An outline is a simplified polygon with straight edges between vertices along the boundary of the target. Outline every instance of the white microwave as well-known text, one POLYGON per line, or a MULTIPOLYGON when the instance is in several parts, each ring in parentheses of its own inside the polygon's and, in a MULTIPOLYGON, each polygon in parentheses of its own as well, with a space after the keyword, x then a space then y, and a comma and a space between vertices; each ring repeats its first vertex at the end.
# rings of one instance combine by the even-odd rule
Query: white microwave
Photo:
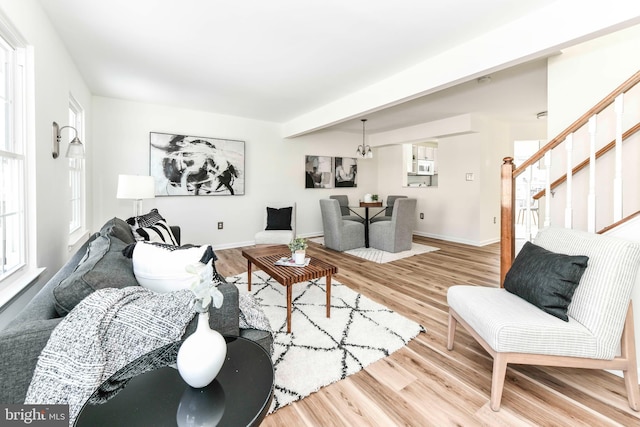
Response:
POLYGON ((417 165, 417 174, 420 175, 434 175, 434 161, 430 160, 418 160, 417 165))

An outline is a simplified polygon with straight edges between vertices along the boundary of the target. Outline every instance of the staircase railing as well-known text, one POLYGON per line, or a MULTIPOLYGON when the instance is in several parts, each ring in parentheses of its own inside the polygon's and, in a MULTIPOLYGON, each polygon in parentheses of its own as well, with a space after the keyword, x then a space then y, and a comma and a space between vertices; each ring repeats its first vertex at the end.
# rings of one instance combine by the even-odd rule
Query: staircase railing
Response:
MULTIPOLYGON (((640 71, 638 71, 569 126, 518 167, 513 162, 513 158, 505 157, 501 171, 502 190, 501 199, 501 284, 514 259, 516 238, 515 227, 515 180, 537 162, 544 161, 547 170, 546 189, 533 196, 538 200, 545 197, 545 209, 544 226, 551 226, 551 204, 549 194, 553 195, 552 190, 561 185, 565 186, 567 196, 565 202, 564 227, 573 228, 573 208, 572 204, 573 184, 573 175, 589 166, 588 193, 586 204, 587 218, 587 231, 595 232, 596 199, 595 195, 596 177, 596 161, 609 151, 614 149, 615 157, 612 206, 613 210, 613 223, 623 222, 622 213, 622 142, 640 130, 640 123, 624 131, 623 129, 624 95, 640 82, 640 71), (597 137, 597 119, 599 114, 612 107, 616 118, 615 135, 614 141, 596 151, 597 137), (589 137, 589 159, 574 167, 572 160, 574 134, 586 126, 589 137), (553 150, 563 144, 566 150, 566 173, 552 183, 551 178, 551 154, 553 150)), ((542 224, 542 215, 538 221, 542 224)))

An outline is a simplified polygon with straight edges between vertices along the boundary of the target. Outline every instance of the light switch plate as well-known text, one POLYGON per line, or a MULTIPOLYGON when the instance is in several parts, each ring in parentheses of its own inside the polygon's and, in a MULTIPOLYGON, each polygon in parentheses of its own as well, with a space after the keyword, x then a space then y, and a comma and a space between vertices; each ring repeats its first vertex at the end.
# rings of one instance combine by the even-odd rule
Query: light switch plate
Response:
POLYGON ((466 173, 466 181, 473 181, 474 179, 474 174, 472 173, 466 173))

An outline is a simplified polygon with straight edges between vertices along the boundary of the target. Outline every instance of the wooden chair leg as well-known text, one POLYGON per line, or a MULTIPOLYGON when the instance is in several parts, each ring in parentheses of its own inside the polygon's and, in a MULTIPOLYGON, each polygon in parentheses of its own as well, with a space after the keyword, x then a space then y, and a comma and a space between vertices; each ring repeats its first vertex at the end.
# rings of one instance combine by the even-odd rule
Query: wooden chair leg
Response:
POLYGON ((453 347, 457 322, 450 309, 449 312, 448 330, 448 334, 447 349, 452 351, 453 347))
POLYGON ((492 376, 491 396, 490 403, 491 409, 496 412, 499 411, 506 373, 507 363, 506 356, 501 353, 495 353, 494 358, 492 376))
POLYGON ((629 405, 634 411, 639 411, 640 395, 638 381, 638 369, 636 357, 635 337, 633 315, 633 310, 632 303, 630 303, 625 321, 621 342, 621 357, 627 360, 628 365, 626 370, 623 372, 629 405))

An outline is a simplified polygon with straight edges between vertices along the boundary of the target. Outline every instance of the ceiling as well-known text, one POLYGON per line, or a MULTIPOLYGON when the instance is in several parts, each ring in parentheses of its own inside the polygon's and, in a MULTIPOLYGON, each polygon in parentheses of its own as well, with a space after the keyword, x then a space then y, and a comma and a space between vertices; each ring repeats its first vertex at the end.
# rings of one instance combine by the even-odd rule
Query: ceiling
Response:
MULTIPOLYGON (((552 0, 450 0, 443 2, 416 0, 333 0, 313 1, 287 0, 251 0, 235 1, 193 0, 39 0, 94 95, 181 107, 280 123, 285 122, 397 73, 426 59, 556 1, 552 0)), ((480 112, 506 120, 535 120, 535 113, 546 109, 546 61, 537 61, 492 74, 490 83, 478 84, 475 80, 369 115, 368 129, 386 130, 470 112, 480 112)), ((357 118, 335 126, 344 130, 360 130, 362 124, 357 118)))

